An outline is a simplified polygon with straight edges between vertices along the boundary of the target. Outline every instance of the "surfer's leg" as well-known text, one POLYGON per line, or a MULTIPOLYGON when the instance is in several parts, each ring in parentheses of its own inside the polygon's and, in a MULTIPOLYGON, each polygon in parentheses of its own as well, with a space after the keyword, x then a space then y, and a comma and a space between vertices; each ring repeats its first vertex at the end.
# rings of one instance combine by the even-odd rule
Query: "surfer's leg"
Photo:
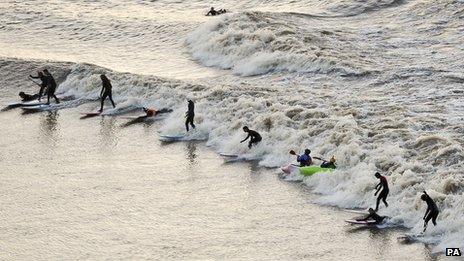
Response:
POLYGON ((434 225, 435 227, 436 225, 436 220, 438 216, 439 212, 434 212, 432 218, 432 222, 434 225))
POLYGON ((114 108, 116 107, 112 97, 112 92, 110 92, 109 95, 108 95, 111 102, 114 108))
POLYGON ((55 98, 56 103, 60 103, 60 102, 56 95, 54 94, 53 93, 54 100, 55 98))
POLYGON ((186 131, 188 132, 189 130, 189 125, 188 127, 189 123, 189 119, 188 116, 185 122, 186 131))
POLYGON ((382 200, 384 203, 387 208, 388 206, 388 204, 386 200, 388 195, 388 191, 383 190, 385 191, 381 192, 382 200))
POLYGON ((99 111, 102 112, 103 111, 104 103, 105 100, 107 96, 107 93, 104 93, 101 98, 101 107, 99 111))
POLYGON ((376 206, 375 210, 377 213, 378 210, 381 198, 381 196, 380 194, 377 198, 376 202, 376 206))

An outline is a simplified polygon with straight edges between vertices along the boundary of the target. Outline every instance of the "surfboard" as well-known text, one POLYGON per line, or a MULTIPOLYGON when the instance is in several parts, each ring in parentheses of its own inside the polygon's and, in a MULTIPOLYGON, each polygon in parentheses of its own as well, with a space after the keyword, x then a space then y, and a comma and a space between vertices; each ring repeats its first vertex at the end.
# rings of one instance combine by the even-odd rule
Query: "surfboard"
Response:
POLYGON ((370 225, 374 225, 379 224, 374 220, 361 221, 355 220, 345 220, 345 222, 356 225, 362 225, 366 226, 370 225))
POLYGON ((103 112, 83 112, 85 113, 80 113, 83 115, 88 117, 97 116, 101 114, 103 112))
POLYGON ((407 234, 397 237, 397 240, 404 243, 411 243, 418 242, 422 237, 423 239, 423 234, 407 234))
POLYGON ((185 137, 185 135, 184 134, 180 134, 178 135, 159 135, 159 140, 164 141, 179 141, 184 139, 185 137))
POLYGON ((53 108, 52 105, 40 104, 41 105, 29 106, 22 107, 23 110, 28 111, 44 111, 49 110, 53 108))
POLYGON ((239 155, 235 154, 220 153, 219 154, 220 156, 227 157, 239 157, 239 155))

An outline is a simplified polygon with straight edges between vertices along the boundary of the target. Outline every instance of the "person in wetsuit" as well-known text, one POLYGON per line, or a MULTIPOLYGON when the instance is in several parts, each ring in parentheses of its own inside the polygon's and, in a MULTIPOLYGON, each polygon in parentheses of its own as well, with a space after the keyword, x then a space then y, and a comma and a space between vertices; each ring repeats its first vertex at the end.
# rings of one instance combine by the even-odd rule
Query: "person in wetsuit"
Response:
POLYGON ((25 102, 34 100, 39 98, 40 97, 39 94, 35 94, 33 95, 27 94, 21 91, 19 94, 19 97, 20 95, 22 101, 25 102))
POLYGON ((377 189, 377 190, 374 195, 376 196, 381 189, 383 189, 382 190, 377 198, 376 206, 375 211, 376 213, 378 210, 378 209, 380 201, 381 199, 383 201, 386 207, 388 207, 388 204, 386 200, 389 193, 389 191, 387 179, 378 172, 376 172, 374 176, 380 180, 380 183, 376 185, 375 189, 377 189))
POLYGON ((427 204, 427 209, 423 218, 424 222, 424 229, 423 231, 425 232, 429 221, 431 220, 435 227, 436 225, 436 220, 438 216, 439 212, 439 210, 436 204, 432 198, 425 192, 427 191, 423 191, 424 194, 421 195, 421 200, 425 201, 427 204))
POLYGON ((103 110, 104 102, 106 98, 109 98, 114 108, 116 107, 112 97, 112 86, 110 80, 103 74, 100 75, 100 76, 102 83, 102 89, 100 94, 101 100, 101 107, 99 111, 100 112, 104 111, 103 110))
POLYGON ((312 159, 310 155, 311 151, 309 149, 305 149, 304 154, 302 155, 297 155, 292 149, 290 152, 291 155, 296 155, 297 157, 297 162, 299 162, 301 167, 308 166, 310 166, 312 163, 312 159))
POLYGON ((40 101, 45 89, 47 86, 47 79, 43 73, 43 72, 38 71, 36 76, 29 75, 30 78, 35 79, 40 79, 41 83, 39 84, 40 88, 38 95, 38 100, 40 101))
POLYGON ((55 94, 55 93, 57 86, 56 82, 54 78, 51 74, 46 68, 45 70, 44 68, 43 73, 46 79, 47 93, 47 105, 50 104, 50 97, 52 97, 55 99, 56 103, 61 103, 55 94))
POLYGON ((195 115, 194 111, 194 107, 195 107, 194 103, 192 100, 188 100, 188 110, 186 113, 186 117, 185 126, 188 133, 189 129, 189 125, 194 129, 195 129, 194 120, 195 115))
POLYGON ((242 143, 248 139, 249 137, 250 139, 250 140, 248 144, 249 149, 251 149, 252 145, 255 144, 259 143, 262 139, 261 135, 257 132, 253 130, 251 130, 246 126, 244 126, 243 129, 244 132, 248 133, 247 137, 239 143, 242 143))
POLYGON ((329 161, 323 160, 323 163, 319 166, 323 168, 328 168, 335 169, 336 167, 335 163, 336 161, 336 160, 334 156, 333 155, 329 161))
POLYGON ((210 11, 205 15, 207 16, 211 16, 209 15, 214 16, 215 16, 219 14, 214 8, 215 7, 211 7, 210 11))
POLYGON ((370 213, 364 218, 360 219, 355 219, 358 221, 365 221, 372 220, 376 221, 376 224, 380 224, 386 217, 387 216, 382 216, 378 215, 374 209, 370 208, 369 208, 368 212, 370 213))

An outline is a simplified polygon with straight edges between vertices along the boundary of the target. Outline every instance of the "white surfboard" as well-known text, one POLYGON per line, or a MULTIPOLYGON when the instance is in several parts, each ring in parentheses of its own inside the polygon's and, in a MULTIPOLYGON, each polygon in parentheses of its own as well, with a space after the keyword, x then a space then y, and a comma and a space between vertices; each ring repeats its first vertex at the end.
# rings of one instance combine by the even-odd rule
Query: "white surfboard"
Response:
POLYGON ((377 221, 373 220, 362 221, 354 220, 345 220, 345 222, 355 225, 363 225, 365 226, 376 225, 378 224, 377 221))

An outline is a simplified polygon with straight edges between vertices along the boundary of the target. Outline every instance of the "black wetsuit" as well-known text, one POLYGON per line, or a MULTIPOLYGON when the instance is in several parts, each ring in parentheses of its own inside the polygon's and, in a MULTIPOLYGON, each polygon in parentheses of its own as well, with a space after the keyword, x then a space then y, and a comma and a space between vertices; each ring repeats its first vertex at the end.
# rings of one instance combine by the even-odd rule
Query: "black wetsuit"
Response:
POLYGON ((39 79, 41 80, 39 93, 38 94, 38 98, 39 100, 42 96, 46 87, 47 87, 47 78, 46 76, 42 74, 43 75, 34 76, 30 75, 31 78, 35 79, 39 79))
POLYGON ((186 118, 185 125, 187 132, 189 131, 189 126, 190 124, 192 128, 195 129, 194 120, 195 115, 194 110, 194 102, 192 101, 188 101, 188 110, 186 114, 186 118))
POLYGON ((335 169, 336 167, 335 163, 332 163, 330 162, 325 161, 319 166, 323 168, 328 168, 335 169))
POLYGON ((102 83, 101 98, 101 106, 100 111, 103 111, 104 102, 106 98, 109 98, 111 102, 113 107, 116 107, 112 97, 112 86, 109 80, 110 79, 102 79, 102 83))
POLYGON ((212 15, 210 16, 215 16, 219 14, 216 10, 212 9, 205 15, 207 16, 212 15))
POLYGON ((425 200, 427 204, 427 208, 426 212, 424 216, 425 224, 424 222, 424 227, 426 227, 428 222, 431 220, 434 225, 436 225, 436 220, 438 216, 439 212, 438 208, 436 204, 431 197, 426 194, 425 195, 427 196, 426 200, 425 200))
POLYGON ((35 100, 39 98, 40 97, 39 94, 29 95, 31 94, 24 94, 23 98, 22 96, 21 99, 24 102, 35 100))
POLYGON ((50 101, 50 97, 52 97, 55 99, 56 103, 61 103, 55 94, 55 93, 57 86, 56 82, 53 76, 49 73, 45 75, 46 79, 47 91, 47 105, 50 101))
POLYGON ((373 214, 370 214, 364 218, 357 221, 366 221, 370 219, 370 220, 374 220, 377 222, 375 223, 380 223, 386 218, 385 216, 381 216, 376 213, 371 213, 373 214))
POLYGON ((388 206, 388 204, 386 200, 389 193, 389 190, 388 183, 385 177, 384 176, 380 176, 380 182, 377 186, 376 184, 375 190, 376 188, 377 190, 376 194, 382 187, 382 190, 377 198, 376 207, 375 211, 378 211, 380 200, 382 200, 386 206, 387 208, 388 206))
POLYGON ((241 142, 248 140, 246 139, 250 138, 250 140, 248 144, 248 146, 251 150, 252 145, 255 144, 259 143, 262 139, 261 135, 257 132, 252 130, 248 130, 248 136, 241 142))

